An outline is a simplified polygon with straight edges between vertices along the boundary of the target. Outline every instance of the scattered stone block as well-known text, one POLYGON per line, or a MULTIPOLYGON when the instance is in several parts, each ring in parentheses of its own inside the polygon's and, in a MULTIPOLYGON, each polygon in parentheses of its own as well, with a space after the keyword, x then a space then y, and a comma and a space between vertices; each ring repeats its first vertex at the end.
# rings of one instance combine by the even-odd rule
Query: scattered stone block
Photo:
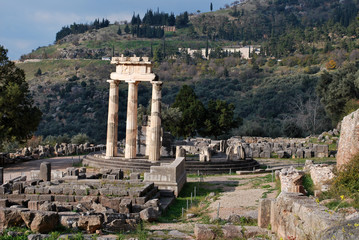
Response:
POLYGON ((212 240, 216 237, 211 227, 214 227, 214 225, 196 224, 195 223, 194 234, 195 234, 196 240, 212 240))
POLYGON ((89 233, 95 233, 97 229, 98 230, 101 229, 103 221, 102 216, 100 215, 92 215, 88 216, 81 216, 79 217, 78 226, 81 229, 85 230, 89 233))
POLYGON ((223 237, 226 239, 238 239, 243 238, 243 232, 242 227, 234 225, 226 224, 228 225, 223 226, 222 230, 223 234, 223 237))
POLYGON ((132 212, 132 200, 127 198, 125 198, 121 200, 119 207, 119 212, 122 213, 128 213, 132 212))
POLYGON ((159 216, 159 215, 158 211, 151 207, 145 209, 140 212, 140 218, 144 221, 152 222, 157 220, 159 216))
POLYGON ((57 213, 56 212, 38 211, 35 214, 35 216, 31 223, 30 227, 32 232, 47 233, 53 231, 58 226, 59 222, 59 217, 57 213))
POLYGON ((132 180, 136 180, 140 179, 140 174, 138 173, 131 173, 130 176, 131 181, 132 180))

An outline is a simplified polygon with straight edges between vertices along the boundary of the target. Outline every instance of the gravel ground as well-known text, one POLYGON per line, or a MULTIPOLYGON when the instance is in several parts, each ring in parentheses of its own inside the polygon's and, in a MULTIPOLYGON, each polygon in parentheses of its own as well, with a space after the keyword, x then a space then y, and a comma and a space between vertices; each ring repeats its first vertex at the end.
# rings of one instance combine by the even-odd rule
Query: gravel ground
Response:
MULTIPOLYGON (((10 165, 4 168, 4 181, 14 178, 18 176, 25 175, 29 178, 30 178, 30 172, 33 170, 39 170, 40 168, 40 164, 43 162, 50 162, 52 170, 62 170, 64 171, 67 167, 71 167, 74 161, 74 163, 75 163, 79 161, 79 156, 68 156, 64 157, 59 157, 29 161, 10 165)), ((84 156, 80 156, 81 159, 84 156)))

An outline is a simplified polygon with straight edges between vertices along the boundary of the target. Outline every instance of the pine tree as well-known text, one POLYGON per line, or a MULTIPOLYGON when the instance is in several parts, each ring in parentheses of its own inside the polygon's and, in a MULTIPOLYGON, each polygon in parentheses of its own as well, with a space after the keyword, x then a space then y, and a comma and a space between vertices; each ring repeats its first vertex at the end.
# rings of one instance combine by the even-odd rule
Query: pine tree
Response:
POLYGON ((42 72, 40 68, 38 68, 37 72, 33 75, 37 77, 42 75, 42 72))
POLYGON ((129 34, 131 31, 127 23, 124 30, 126 34, 129 34))
POLYGON ((120 25, 117 32, 118 35, 121 35, 122 33, 120 25))
POLYGON ((7 51, 4 47, 0 45, 0 120, 0 149, 3 142, 16 140, 20 141, 30 137, 36 129, 41 119, 42 112, 38 108, 33 106, 33 100, 29 91, 28 85, 25 79, 25 74, 23 70, 16 67, 14 62, 8 60, 7 51))

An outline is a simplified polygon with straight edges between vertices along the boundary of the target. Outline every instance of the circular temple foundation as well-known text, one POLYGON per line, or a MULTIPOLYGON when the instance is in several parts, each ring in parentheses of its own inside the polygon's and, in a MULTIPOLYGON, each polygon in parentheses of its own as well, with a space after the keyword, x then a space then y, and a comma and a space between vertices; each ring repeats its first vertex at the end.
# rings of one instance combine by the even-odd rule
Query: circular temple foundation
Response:
MULTIPOLYGON (((171 163, 175 158, 163 158, 156 162, 152 162, 144 157, 137 157, 134 159, 127 159, 122 156, 116 157, 106 158, 104 154, 100 153, 91 153, 84 157, 83 161, 83 165, 98 168, 116 168, 124 170, 128 170, 136 172, 149 172, 151 166, 158 166, 162 163, 171 163)), ((259 163, 253 159, 249 159, 241 161, 227 161, 224 159, 220 160, 218 159, 217 161, 203 162, 196 160, 186 160, 186 172, 189 173, 198 174, 198 173, 207 175, 212 174, 233 173, 237 171, 253 170, 259 168, 259 163)))

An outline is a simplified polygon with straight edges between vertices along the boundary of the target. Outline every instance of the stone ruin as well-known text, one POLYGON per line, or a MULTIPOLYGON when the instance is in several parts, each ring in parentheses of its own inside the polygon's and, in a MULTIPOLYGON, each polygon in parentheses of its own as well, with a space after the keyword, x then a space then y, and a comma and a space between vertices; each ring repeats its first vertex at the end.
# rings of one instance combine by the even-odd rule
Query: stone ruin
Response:
POLYGON ((281 186, 281 194, 275 199, 261 199, 259 203, 258 214, 258 226, 264 228, 271 227, 271 231, 275 233, 279 238, 288 239, 356 239, 359 234, 359 228, 353 226, 358 222, 359 216, 356 210, 339 213, 330 210, 314 198, 305 196, 307 194, 303 186, 303 177, 305 173, 309 173, 313 181, 315 190, 314 194, 317 198, 320 193, 328 190, 328 182, 334 177, 333 170, 334 166, 325 164, 313 164, 313 161, 307 159, 303 172, 292 167, 283 169, 280 171, 276 171, 276 178, 280 180, 281 186))
POLYGON ((311 160, 306 160, 305 167, 304 165, 303 171, 295 169, 293 166, 279 170, 275 171, 276 179, 280 180, 281 186, 281 191, 289 193, 298 193, 307 194, 303 186, 303 178, 306 172, 309 174, 312 180, 316 190, 314 192, 315 196, 317 196, 322 192, 328 191, 329 187, 328 184, 330 180, 334 178, 333 169, 334 171, 334 165, 322 164, 316 164, 311 160))
POLYGON ((341 125, 341 129, 337 158, 337 166, 340 167, 344 165, 354 156, 359 152, 359 109, 349 114, 349 115, 343 118, 341 125))
POLYGON ((258 226, 266 229, 270 226, 272 232, 276 233, 279 238, 286 239, 356 239, 359 235, 359 228, 357 227, 358 218, 357 213, 351 214, 343 217, 342 214, 330 211, 324 206, 316 202, 314 198, 309 198, 300 193, 293 193, 283 192, 275 199, 261 199, 259 203, 258 216, 258 226))
MULTIPOLYGON (((100 173, 88 173, 85 168, 68 168, 66 173, 58 174, 51 170, 51 163, 43 162, 40 166, 40 171, 32 171, 30 179, 25 176, 14 178, 0 186, 0 228, 4 229, 13 226, 25 226, 35 232, 46 233, 54 230, 59 226, 87 231, 89 234, 101 229, 111 232, 134 230, 141 221, 155 221, 174 199, 173 190, 162 191, 152 182, 141 181, 139 173, 131 173, 128 179, 124 179, 124 172, 120 169, 114 169, 108 170, 102 169, 100 173)), ((182 179, 177 189, 177 195, 186 180, 183 159, 178 159, 173 166, 167 166, 169 179, 174 174, 174 179, 167 180, 170 186, 176 184, 177 176, 182 179)), ((3 170, 1 167, 0 172, 1 181, 3 176, 3 170)), ((166 180, 162 180, 162 186, 165 186, 166 180)))
POLYGON ((162 82, 158 81, 158 77, 152 72, 152 63, 150 62, 148 57, 124 57, 123 55, 120 57, 113 57, 111 61, 112 64, 116 64, 116 72, 111 73, 109 82, 110 86, 109 96, 108 115, 106 151, 105 159, 115 159, 121 162, 121 159, 117 159, 118 155, 118 117, 119 95, 119 86, 120 82, 126 82, 128 86, 127 115, 126 126, 126 138, 124 159, 135 159, 137 154, 138 131, 137 120, 138 90, 138 85, 142 82, 150 82, 152 85, 152 93, 150 126, 148 129, 148 143, 146 147, 148 148, 148 161, 155 162, 160 159, 161 139, 161 96, 162 82))
POLYGON ((187 141, 177 141, 174 145, 176 148, 176 156, 180 156, 184 157, 186 153, 195 155, 199 155, 199 161, 205 162, 210 161, 217 161, 220 159, 230 161, 236 161, 247 160, 255 158, 270 158, 274 157, 281 158, 310 158, 315 157, 322 158, 335 155, 335 151, 330 153, 328 145, 308 143, 306 139, 294 139, 280 138, 276 139, 255 137, 233 137, 227 140, 214 140, 202 138, 191 139, 187 141))
POLYGON ((107 147, 104 145, 96 145, 88 143, 80 144, 56 143, 54 147, 47 145, 40 145, 36 147, 25 147, 19 150, 14 153, 0 153, 0 159, 2 163, 7 164, 44 158, 73 155, 86 154, 88 153, 102 151, 107 147))

